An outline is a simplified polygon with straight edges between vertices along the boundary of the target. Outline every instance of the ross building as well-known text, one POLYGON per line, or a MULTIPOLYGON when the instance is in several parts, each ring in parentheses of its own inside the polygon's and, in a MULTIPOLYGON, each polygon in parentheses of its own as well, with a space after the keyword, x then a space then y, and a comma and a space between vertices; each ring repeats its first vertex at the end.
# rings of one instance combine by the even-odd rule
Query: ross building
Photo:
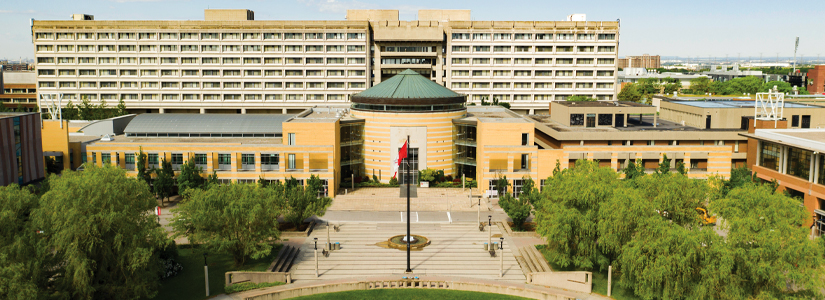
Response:
POLYGON ((551 100, 563 100, 572 95, 585 95, 604 100, 615 99, 619 22, 567 21, 472 21, 469 10, 420 10, 415 21, 400 21, 397 10, 348 10, 345 21, 286 21, 254 20, 254 13, 247 10, 205 10, 205 21, 105 21, 84 14, 67 21, 33 20, 32 29, 39 94, 61 94, 63 99, 76 103, 87 98, 91 103, 124 101, 131 111, 144 113, 271 113, 294 114, 316 105, 347 107, 350 96, 386 80, 407 69, 411 69, 438 83, 468 95, 471 103, 494 98, 509 102, 515 111, 526 112, 544 108, 551 100))
POLYGON ((6 60, 2 61, 0 61, 0 68, 4 69, 5 71, 14 72, 27 71, 31 71, 32 67, 29 63, 25 63, 21 61, 19 62, 14 62, 6 60))
POLYGON ((713 81, 727 81, 736 78, 751 76, 759 77, 766 82, 771 81, 788 81, 789 75, 775 74, 763 74, 763 72, 759 70, 739 70, 739 65, 737 64, 730 69, 726 66, 720 65, 712 66, 709 71, 702 72, 702 74, 709 76, 713 81))
POLYGON ((36 76, 33 71, 12 72, 0 70, 0 102, 7 108, 16 108, 19 106, 33 110, 37 105, 36 76))
POLYGON ((808 83, 807 86, 807 90, 810 94, 815 95, 825 95, 825 65, 818 65, 812 69, 807 72, 808 83))
POLYGON ((5 186, 13 183, 25 185, 44 179, 45 162, 43 156, 40 126, 40 117, 38 113, 0 113, 0 185, 5 186))
POLYGON ((622 69, 629 68, 635 68, 656 69, 661 67, 661 60, 659 55, 654 55, 644 54, 640 56, 628 56, 624 58, 618 58, 618 68, 622 69))
MULTIPOLYGON (((777 180, 780 191, 785 191, 791 196, 799 198, 809 214, 806 225, 812 227, 812 236, 821 236, 825 230, 825 160, 822 156, 825 151, 825 129, 775 129, 774 121, 764 121, 758 120, 747 133, 741 135, 748 138, 749 148, 747 165, 761 179, 767 181, 777 180)), ((779 121, 780 124, 788 121, 779 121)))

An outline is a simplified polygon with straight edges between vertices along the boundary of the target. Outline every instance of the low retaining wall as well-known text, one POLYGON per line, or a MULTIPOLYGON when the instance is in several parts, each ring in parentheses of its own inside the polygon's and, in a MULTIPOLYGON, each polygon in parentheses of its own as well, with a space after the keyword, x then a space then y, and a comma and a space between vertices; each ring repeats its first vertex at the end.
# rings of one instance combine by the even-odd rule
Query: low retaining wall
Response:
POLYGON ((285 238, 298 237, 308 237, 312 231, 315 225, 315 221, 311 221, 307 229, 304 231, 299 232, 295 231, 282 231, 281 234, 281 239, 285 238))
POLYGON ((530 237, 541 238, 535 231, 531 231, 517 232, 513 231, 510 225, 506 221, 504 222, 499 222, 499 223, 504 229, 504 230, 508 236, 515 237, 530 237))
POLYGON ((534 284, 559 288, 586 293, 591 293, 592 289, 592 273, 587 271, 572 271, 568 272, 541 272, 531 273, 527 276, 529 281, 534 284))
POLYGON ((244 282, 261 283, 280 282, 291 283, 291 274, 286 272, 243 272, 233 271, 225 273, 225 286, 228 286, 232 284, 244 282))
POLYGON ((400 288, 409 289, 442 289, 501 294, 536 299, 561 300, 584 298, 586 294, 579 293, 529 284, 497 282, 498 281, 467 278, 433 276, 417 279, 400 279, 399 276, 388 276, 358 279, 339 279, 308 283, 278 286, 242 292, 232 295, 234 299, 255 300, 276 300, 317 294, 341 292, 355 290, 388 289, 400 288))

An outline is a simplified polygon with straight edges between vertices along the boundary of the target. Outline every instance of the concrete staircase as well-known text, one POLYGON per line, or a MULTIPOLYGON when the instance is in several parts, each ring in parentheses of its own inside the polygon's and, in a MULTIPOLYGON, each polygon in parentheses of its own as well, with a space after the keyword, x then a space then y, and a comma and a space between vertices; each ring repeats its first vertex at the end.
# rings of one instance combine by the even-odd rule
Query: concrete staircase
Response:
MULTIPOLYGON (((333 243, 337 242, 341 243, 341 249, 333 251, 327 258, 318 253, 320 277, 315 277, 315 264, 313 238, 318 236, 319 244, 326 243, 326 232, 316 231, 304 242, 291 270, 293 280, 297 282, 316 280, 389 275, 405 276, 406 262, 406 251, 381 247, 376 244, 387 241, 392 236, 406 234, 406 223, 346 223, 341 225, 339 232, 333 232, 331 238, 333 243)), ((478 231, 478 225, 473 223, 442 224, 438 223, 412 223, 412 234, 426 236, 432 243, 420 251, 411 251, 411 266, 414 276, 457 276, 510 281, 524 283, 525 277, 508 242, 504 242, 504 250, 497 253, 496 257, 491 257, 489 253, 483 249, 483 245, 488 242, 489 228, 482 232, 478 231), (500 255, 504 255, 504 276, 499 278, 500 266, 500 255)), ((493 241, 498 243, 501 232, 497 226, 492 226, 493 241)))
POLYGON ((278 257, 270 266, 267 271, 272 272, 289 272, 294 263, 295 259, 300 255, 301 249, 288 245, 283 247, 279 253, 278 257))
POLYGON ((538 272, 552 272, 552 270, 542 254, 533 246, 527 246, 518 248, 518 253, 515 254, 515 258, 521 266, 524 273, 526 274, 538 272))

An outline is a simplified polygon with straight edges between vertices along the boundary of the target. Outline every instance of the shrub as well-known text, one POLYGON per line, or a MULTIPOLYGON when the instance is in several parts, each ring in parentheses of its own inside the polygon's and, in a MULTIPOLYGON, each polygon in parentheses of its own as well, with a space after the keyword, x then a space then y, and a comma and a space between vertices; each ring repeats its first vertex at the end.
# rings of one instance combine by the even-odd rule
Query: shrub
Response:
POLYGON ((427 169, 420 171, 419 180, 422 181, 427 181, 427 182, 435 180, 436 170, 431 169, 427 168, 427 169))
POLYGON ((396 177, 392 177, 389 182, 390 185, 392 186, 396 186, 398 185, 398 181, 396 177))
POLYGON ((283 285, 286 283, 282 282, 257 283, 247 282, 232 284, 224 287, 224 291, 228 294, 245 291, 255 289, 276 286, 283 285))

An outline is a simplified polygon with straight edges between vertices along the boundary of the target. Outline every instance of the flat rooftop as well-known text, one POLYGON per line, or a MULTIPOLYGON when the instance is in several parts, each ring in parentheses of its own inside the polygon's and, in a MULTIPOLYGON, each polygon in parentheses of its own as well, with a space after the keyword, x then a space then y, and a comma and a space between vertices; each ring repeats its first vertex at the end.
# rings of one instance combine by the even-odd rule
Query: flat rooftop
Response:
POLYGON ((644 104, 634 102, 622 101, 554 101, 553 104, 563 105, 569 107, 652 107, 652 106, 644 104))
POLYGON ((179 144, 183 145, 190 144, 235 144, 258 145, 282 145, 282 137, 137 137, 115 136, 112 141, 98 141, 94 143, 96 145, 124 143, 143 144, 179 144))
POLYGON ((516 123, 529 122, 521 116, 503 107, 497 106, 467 106, 467 113, 464 118, 459 119, 459 121, 478 122, 497 122, 516 123))
POLYGON ((753 134, 744 133, 739 135, 782 144, 819 152, 825 152, 825 129, 756 129, 753 134))
MULTIPOLYGON (((755 108, 755 100, 712 100, 708 101, 692 100, 671 100, 668 102, 696 107, 705 108, 755 108)), ((804 108, 808 107, 813 108, 823 108, 820 106, 816 105, 791 102, 786 102, 784 102, 784 108, 804 108)))
POLYGON ((123 131, 128 134, 139 133, 148 133, 203 134, 207 133, 212 134, 277 134, 282 133, 282 123, 295 116, 293 115, 269 114, 141 114, 134 117, 123 131))
POLYGON ((548 115, 529 115, 527 117, 558 132, 622 132, 645 131, 707 131, 712 132, 733 131, 743 131, 740 129, 712 129, 708 130, 689 126, 684 126, 679 123, 669 121, 658 118, 658 126, 653 127, 654 116, 642 116, 641 118, 637 115, 628 115, 627 127, 595 127, 573 126, 566 125, 555 121, 548 115))

